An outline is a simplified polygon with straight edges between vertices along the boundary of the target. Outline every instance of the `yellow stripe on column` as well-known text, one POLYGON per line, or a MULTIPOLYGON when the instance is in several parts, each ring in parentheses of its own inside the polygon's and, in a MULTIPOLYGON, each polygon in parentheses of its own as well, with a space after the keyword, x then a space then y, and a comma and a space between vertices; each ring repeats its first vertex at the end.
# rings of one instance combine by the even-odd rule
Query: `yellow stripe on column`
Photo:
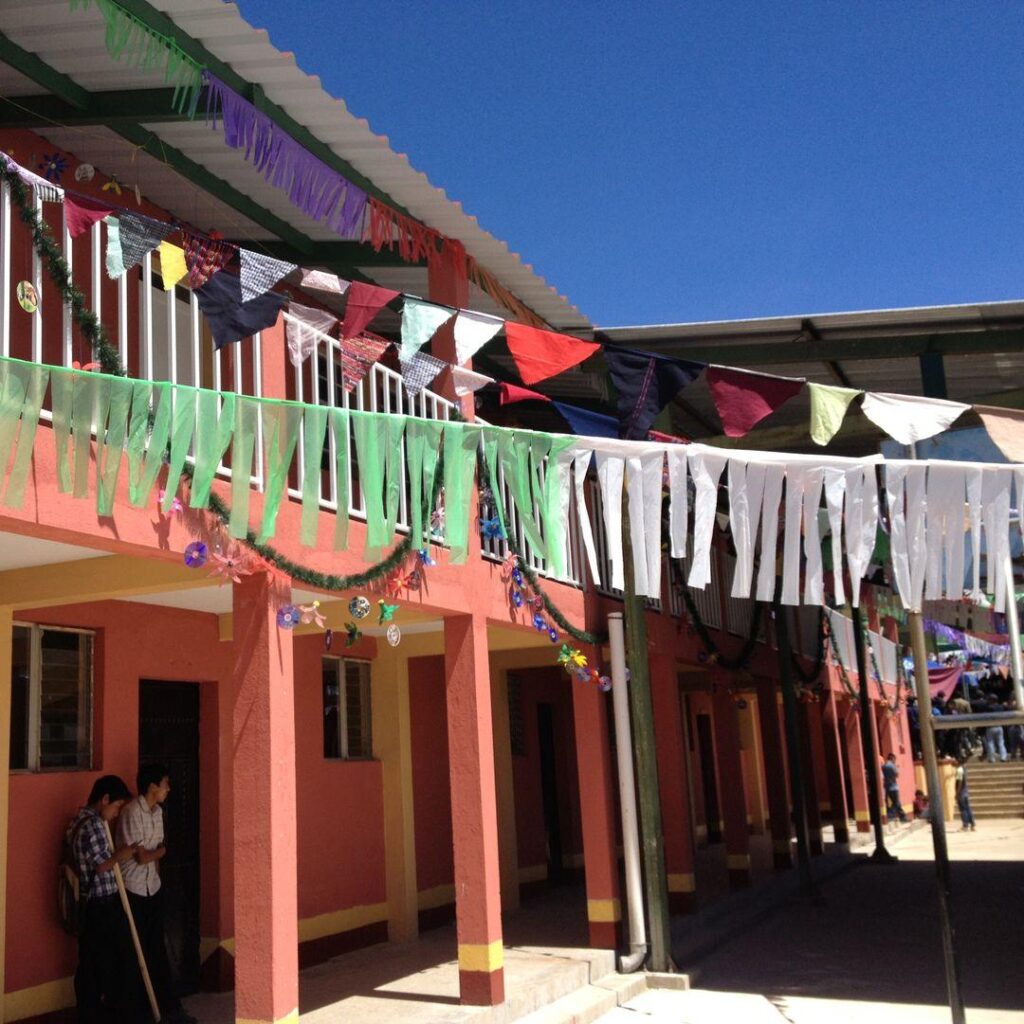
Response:
POLYGON ((691 873, 681 873, 673 874, 671 873, 667 875, 668 881, 668 891, 676 893, 691 893, 695 892, 695 876, 691 873))
POLYGON ((493 972, 503 967, 503 944, 501 940, 497 940, 489 944, 459 944, 458 949, 458 962, 460 970, 488 973, 493 972))
POLYGON ((856 822, 866 822, 870 821, 870 813, 866 811, 855 811, 854 817, 856 822))
POLYGON ((588 921, 598 923, 618 923, 621 919, 621 907, 619 899, 596 899, 587 901, 587 913, 588 921))

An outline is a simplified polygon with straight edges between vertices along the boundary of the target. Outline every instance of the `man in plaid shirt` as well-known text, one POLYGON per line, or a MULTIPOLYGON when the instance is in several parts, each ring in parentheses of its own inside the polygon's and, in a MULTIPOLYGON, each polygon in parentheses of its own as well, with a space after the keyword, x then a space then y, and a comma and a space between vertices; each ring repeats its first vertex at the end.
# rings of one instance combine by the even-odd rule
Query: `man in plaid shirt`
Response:
POLYGON ((134 858, 137 848, 133 846, 114 851, 111 846, 106 825, 115 820, 130 793, 124 781, 117 776, 107 775, 98 779, 92 788, 88 801, 68 828, 68 836, 79 878, 80 891, 85 901, 83 926, 79 939, 79 962, 74 981, 79 1024, 96 1024, 113 1019, 128 1020, 123 1012, 127 980, 137 968, 125 915, 118 896, 114 865, 134 858))

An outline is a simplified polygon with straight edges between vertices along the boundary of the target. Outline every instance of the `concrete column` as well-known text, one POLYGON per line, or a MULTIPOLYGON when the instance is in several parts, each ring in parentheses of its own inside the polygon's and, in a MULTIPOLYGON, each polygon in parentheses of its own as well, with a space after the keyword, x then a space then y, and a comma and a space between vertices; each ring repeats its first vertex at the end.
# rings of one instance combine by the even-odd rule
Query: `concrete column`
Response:
POLYGON ((694 845, 687 774, 688 770, 679 688, 674 656, 651 653, 649 659, 664 850, 667 875, 670 913, 686 913, 696 910, 694 845))
MULTIPOLYGON (((816 704, 801 699, 798 704, 801 760, 803 765, 804 791, 808 828, 808 839, 809 851, 812 856, 820 856, 824 851, 821 829, 821 817, 819 787, 819 769, 816 761, 812 734, 815 728, 816 704)), ((820 726, 818 730, 820 736, 820 726)))
POLYGON ((871 829, 863 747, 861 738, 858 708, 849 701, 842 725, 845 730, 845 734, 848 758, 848 768, 853 800, 853 806, 856 831, 862 833, 869 833, 871 829))
POLYGON ((829 811, 836 844, 849 844, 849 811, 846 798, 844 767, 842 760, 838 729, 841 725, 841 717, 835 692, 829 689, 825 692, 822 705, 822 734, 829 799, 829 811))
POLYGON ((235 646, 233 724, 233 781, 235 973, 235 1013, 237 1022, 278 1024, 298 1021, 298 964, 295 745, 293 655, 292 632, 277 628, 276 610, 290 601, 290 586, 265 572, 255 572, 233 586, 233 615, 235 646))
MULTIPOLYGON (((0 903, 6 908, 7 880, 7 861, 9 826, 9 776, 12 686, 12 607, 0 605, 0 903)), ((6 949, 6 913, 0 910, 0 1024, 5 1020, 4 1005, 6 949)))
POLYGON ((485 618, 471 614, 446 617, 444 627, 445 662, 456 903, 460 995, 462 1003, 478 1005, 501 1005, 504 1001, 504 982, 499 856, 490 675, 485 618))
POLYGON ((573 716, 579 786, 589 938, 590 945, 595 948, 614 949, 620 945, 622 920, 616 840, 614 789, 616 784, 610 749, 606 704, 610 697, 593 686, 575 683, 572 687, 573 716))
POLYGON ((761 678, 757 684, 759 717, 763 751, 773 857, 773 865, 777 871, 792 868, 791 835, 791 820, 783 737, 780 716, 781 695, 773 679, 761 678))
POLYGON ((724 823, 723 829, 729 882, 732 888, 744 888, 751 884, 751 867, 745 793, 741 754, 738 715, 729 686, 729 677, 724 673, 717 671, 714 675, 713 708, 714 720, 715 751, 721 785, 719 795, 724 823))

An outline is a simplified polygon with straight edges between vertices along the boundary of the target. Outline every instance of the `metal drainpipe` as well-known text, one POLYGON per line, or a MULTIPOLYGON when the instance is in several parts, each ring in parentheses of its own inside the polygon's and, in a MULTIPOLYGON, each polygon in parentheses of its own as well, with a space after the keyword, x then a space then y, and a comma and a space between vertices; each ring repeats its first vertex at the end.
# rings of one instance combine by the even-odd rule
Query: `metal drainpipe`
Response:
POLYGON ((617 755, 618 775, 625 867, 626 897, 630 952, 619 957, 619 972, 632 973, 642 966, 647 956, 648 946, 645 925, 632 745, 629 704, 627 689, 623 617, 620 611, 608 615, 608 625, 611 666, 613 707, 617 755))

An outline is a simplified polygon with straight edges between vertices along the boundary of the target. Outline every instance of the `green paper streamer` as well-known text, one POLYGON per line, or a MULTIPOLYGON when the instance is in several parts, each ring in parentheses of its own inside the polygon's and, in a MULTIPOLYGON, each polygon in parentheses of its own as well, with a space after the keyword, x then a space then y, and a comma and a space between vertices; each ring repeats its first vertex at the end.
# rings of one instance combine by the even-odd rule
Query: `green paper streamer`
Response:
POLYGON ((231 507, 228 525, 229 535, 236 539, 246 539, 248 532, 248 522, 254 449, 262 403, 248 396, 239 396, 236 406, 236 418, 232 451, 231 507))
MULTIPOLYGON (((504 473, 504 478, 514 505, 518 512, 526 537, 534 552, 540 554, 546 549, 535 514, 532 496, 540 490, 535 481, 537 470, 531 467, 539 467, 550 446, 551 436, 525 434, 501 429, 497 441, 498 456, 504 473)), ((501 504, 501 495, 495 494, 495 502, 501 504)))
POLYGON ((219 393, 200 390, 197 395, 197 417, 195 455, 195 466, 193 471, 189 504, 191 508, 204 508, 208 505, 211 486, 219 466, 230 444, 234 432, 236 395, 232 392, 219 393))
POLYGON ((437 421, 409 418, 406 425, 406 450, 409 485, 409 512, 410 534, 413 544, 418 548, 423 545, 425 532, 429 534, 429 518, 432 510, 428 507, 432 494, 438 459, 440 455, 444 423, 437 421))
POLYGON ((334 543, 335 550, 343 550, 347 548, 349 517, 349 498, 350 494, 349 477, 350 430, 348 410, 334 408, 330 410, 330 421, 335 450, 335 462, 337 485, 337 502, 334 543))
POLYGON ((561 454, 576 447, 578 443, 576 438, 552 438, 547 460, 542 491, 537 507, 541 510, 544 536, 546 540, 546 557, 549 570, 560 578, 564 577, 566 569, 566 549, 565 540, 568 524, 567 517, 563 520, 561 498, 570 470, 570 463, 560 461, 561 454))
POLYGON ((469 506, 481 435, 481 428, 470 424, 449 422, 444 424, 444 454, 443 475, 445 494, 445 530, 452 565, 464 563, 468 554, 469 506))
POLYGON ((195 429, 196 388, 178 386, 171 391, 174 403, 169 461, 162 505, 162 510, 165 515, 170 511, 178 489, 183 468, 188 455, 195 429))
MULTIPOLYGON (((23 398, 20 407, 16 410, 6 408, 7 384, 4 388, 4 418, 12 414, 12 426, 17 426, 17 416, 21 417, 13 465, 9 474, 4 500, 9 507, 19 508, 23 505, 25 488, 31 463, 40 414, 50 376, 49 368, 36 364, 23 364, 11 363, 6 366, 10 376, 20 380, 23 398)), ((9 437, 0 444, 0 452, 6 461, 6 454, 10 441, 9 437)))
POLYGON ((97 472, 97 508, 99 516, 112 516, 117 484, 121 467, 133 391, 133 382, 123 378, 109 378, 109 412, 106 432, 98 425, 96 458, 97 472))
POLYGON ((52 424, 56 453, 55 467, 59 494, 71 492, 71 475, 68 460, 68 448, 70 437, 74 391, 74 379, 72 374, 55 368, 51 375, 52 424))
POLYGON ((84 498, 88 495, 89 462, 92 451, 92 436, 94 427, 98 439, 104 432, 109 411, 110 395, 110 378, 84 373, 75 373, 73 402, 72 443, 74 458, 74 473, 73 498, 84 498))
POLYGON ((307 547, 314 547, 316 543, 319 512, 321 473, 323 462, 328 410, 326 406, 312 405, 305 407, 303 419, 303 469, 302 508, 300 534, 300 543, 307 547))
POLYGON ((369 561, 376 560, 385 545, 390 542, 396 525, 401 487, 402 436, 405 428, 405 418, 352 411, 350 414, 354 433, 360 481, 363 493, 367 527, 367 536, 364 556, 369 561))
MULTIPOLYGON (((506 537, 510 536, 506 519, 504 505, 500 492, 500 484, 498 472, 498 442, 501 432, 499 428, 487 427, 483 429, 483 458, 486 465, 490 487, 493 498, 493 508, 506 537)), ((447 523, 447 506, 446 508, 446 525, 447 523)))
POLYGON ((389 544, 393 537, 397 524, 402 484, 403 438, 406 425, 406 417, 384 416, 385 422, 385 462, 386 474, 384 540, 379 548, 373 548, 373 560, 379 560, 384 545, 389 544))
POLYGON ((263 515, 259 540, 263 542, 274 535, 279 508, 287 480, 287 476, 297 442, 302 407, 280 403, 263 403, 261 410, 265 442, 265 455, 267 467, 267 480, 265 489, 263 515))
POLYGON ((127 449, 129 468, 129 503, 135 507, 145 507, 163 463, 163 455, 168 446, 174 402, 174 387, 167 382, 156 384, 144 381, 133 381, 131 416, 127 449), (150 431, 150 417, 152 411, 152 428, 150 431))

